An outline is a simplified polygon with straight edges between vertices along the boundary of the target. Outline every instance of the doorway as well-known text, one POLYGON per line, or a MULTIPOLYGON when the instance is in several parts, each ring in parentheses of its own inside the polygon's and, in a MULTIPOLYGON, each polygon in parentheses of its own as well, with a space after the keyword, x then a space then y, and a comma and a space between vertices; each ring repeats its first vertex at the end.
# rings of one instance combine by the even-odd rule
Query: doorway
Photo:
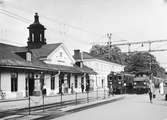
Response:
POLYGON ((32 96, 33 95, 34 87, 34 78, 29 78, 29 95, 32 96))

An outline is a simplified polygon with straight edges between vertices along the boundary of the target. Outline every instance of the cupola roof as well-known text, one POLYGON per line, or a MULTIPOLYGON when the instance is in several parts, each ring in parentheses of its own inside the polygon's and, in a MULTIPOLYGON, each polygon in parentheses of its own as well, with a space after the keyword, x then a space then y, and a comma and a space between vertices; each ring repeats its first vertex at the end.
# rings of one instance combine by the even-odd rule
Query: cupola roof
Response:
POLYGON ((35 13, 34 18, 34 22, 27 28, 29 29, 34 28, 36 28, 47 29, 43 26, 45 25, 43 25, 39 22, 39 18, 38 13, 35 13))

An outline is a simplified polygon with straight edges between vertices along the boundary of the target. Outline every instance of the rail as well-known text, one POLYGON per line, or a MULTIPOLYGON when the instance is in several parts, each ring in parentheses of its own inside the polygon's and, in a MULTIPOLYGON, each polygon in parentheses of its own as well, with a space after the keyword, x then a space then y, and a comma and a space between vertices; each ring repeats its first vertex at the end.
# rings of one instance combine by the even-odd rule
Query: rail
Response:
POLYGON ((13 110, 17 110, 23 111, 30 115, 33 112, 31 111, 43 110, 43 113, 46 109, 53 108, 51 107, 61 108, 67 106, 80 104, 87 103, 100 100, 105 99, 109 97, 111 97, 108 93, 108 89, 98 89, 95 91, 83 92, 76 92, 72 94, 60 94, 49 96, 42 95, 40 96, 30 96, 24 99, 18 100, 8 100, 2 101, 0 100, 1 111, 13 110))

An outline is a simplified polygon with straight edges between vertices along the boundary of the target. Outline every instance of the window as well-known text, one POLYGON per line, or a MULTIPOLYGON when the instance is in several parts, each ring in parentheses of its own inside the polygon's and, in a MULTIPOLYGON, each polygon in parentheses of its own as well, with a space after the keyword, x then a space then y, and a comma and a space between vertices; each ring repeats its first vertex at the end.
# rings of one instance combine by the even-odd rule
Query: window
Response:
POLYGON ((54 90, 55 88, 55 76, 53 75, 51 75, 51 90, 54 90))
POLYGON ((30 62, 31 62, 31 54, 28 50, 28 52, 26 52, 26 60, 30 62))
POLYGON ((40 34, 40 41, 42 41, 42 34, 40 34))
POLYGON ((11 90, 12 92, 16 92, 18 87, 18 73, 11 73, 11 90))
POLYGON ((34 33, 32 33, 32 42, 34 42, 34 33))
POLYGON ((102 89, 104 86, 104 80, 102 78, 102 89))
POLYGON ((77 86, 78 82, 77 80, 78 76, 76 74, 75 77, 75 88, 79 87, 77 86))
POLYGON ((70 79, 71 75, 69 73, 67 76, 68 87, 70 88, 70 79))

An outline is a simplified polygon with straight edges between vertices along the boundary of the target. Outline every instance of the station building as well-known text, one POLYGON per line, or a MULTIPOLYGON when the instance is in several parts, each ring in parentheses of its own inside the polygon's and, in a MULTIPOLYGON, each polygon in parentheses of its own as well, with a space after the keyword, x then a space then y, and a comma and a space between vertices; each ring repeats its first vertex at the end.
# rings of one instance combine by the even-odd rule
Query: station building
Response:
POLYGON ((119 73, 124 71, 124 66, 116 63, 114 63, 110 61, 105 59, 106 58, 96 57, 89 54, 89 53, 78 50, 74 50, 74 57, 76 61, 77 64, 78 61, 82 61, 84 65, 85 65, 93 69, 97 74, 95 75, 90 75, 90 79, 94 85, 93 84, 95 90, 96 89, 106 89, 108 88, 108 84, 107 77, 111 72, 119 73))
POLYGON ((46 28, 39 22, 39 17, 37 12, 34 17, 34 23, 28 27, 29 31, 29 35, 28 39, 27 46, 24 47, 20 47, 7 44, 0 43, 0 99, 19 98, 25 97, 30 95, 41 95, 41 91, 45 86, 47 93, 46 91, 46 95, 55 95, 59 93, 71 93, 72 86, 75 92, 81 92, 81 84, 84 84, 85 88, 89 88, 88 90, 94 87, 90 81, 90 75, 96 75, 96 73, 93 69, 88 67, 84 65, 80 66, 76 65, 76 62, 66 47, 63 43, 48 44, 46 43, 45 32, 46 28))

